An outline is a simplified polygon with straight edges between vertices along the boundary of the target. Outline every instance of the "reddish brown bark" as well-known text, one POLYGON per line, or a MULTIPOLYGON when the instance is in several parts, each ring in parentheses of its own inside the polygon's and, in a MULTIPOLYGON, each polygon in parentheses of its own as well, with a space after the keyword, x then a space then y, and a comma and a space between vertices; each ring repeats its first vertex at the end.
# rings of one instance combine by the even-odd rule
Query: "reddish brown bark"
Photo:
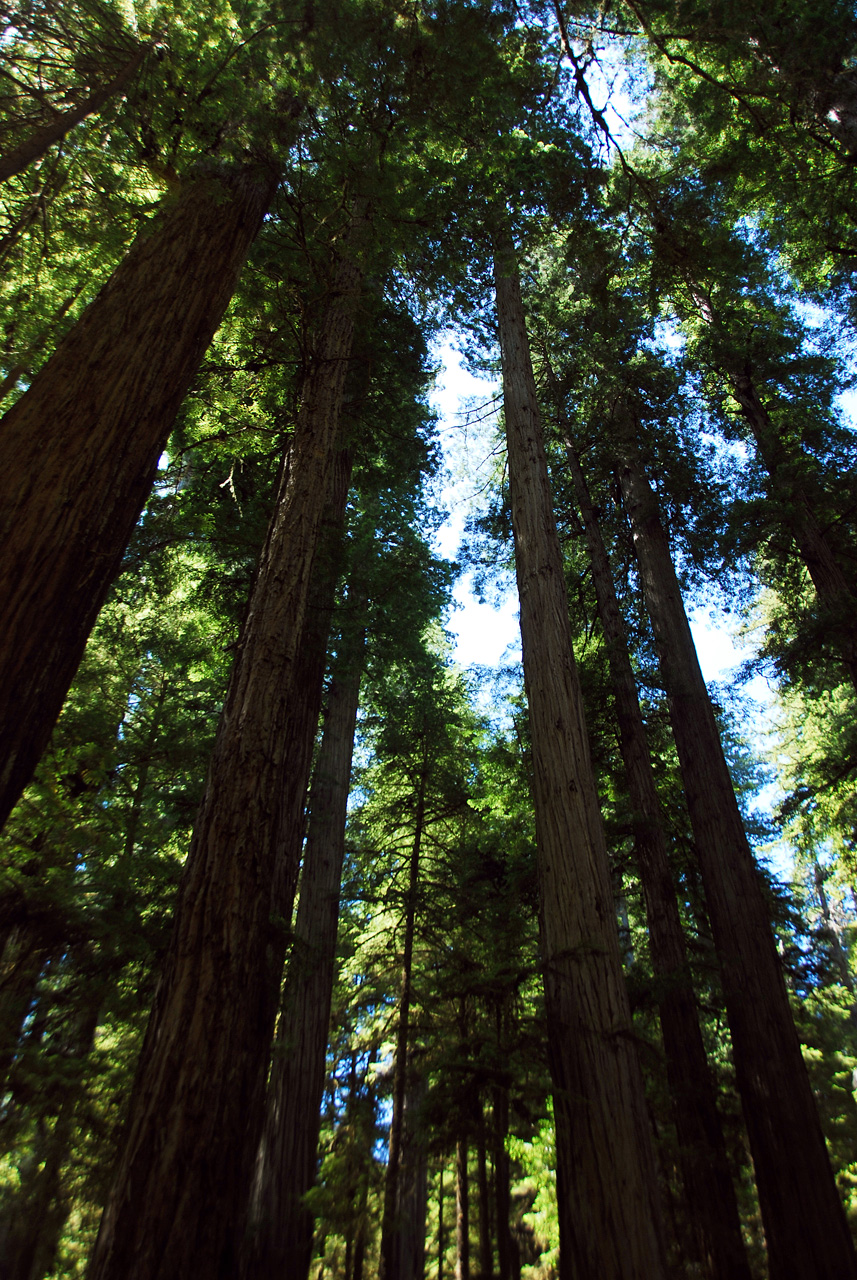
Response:
POLYGON ((120 93, 136 74, 142 63, 147 51, 146 46, 139 46, 129 60, 112 79, 75 106, 60 114, 48 124, 33 130, 26 139, 0 158, 0 182, 6 181, 44 154, 53 144, 60 141, 75 126, 80 123, 88 116, 97 113, 112 98, 120 93))
POLYGON ((138 241, 15 406, 0 420, 0 537, 4 550, 0 579, 0 615, 4 620, 0 655, 0 825, 4 822, 44 750, 96 617, 149 491, 178 408, 227 304, 275 186, 271 174, 247 169, 189 181, 176 201, 168 202, 155 226, 138 241))
POLYGON ((314 1184, 335 963, 340 884, 345 848, 345 826, 360 683, 360 661, 356 654, 331 682, 321 746, 310 796, 310 812, 297 918, 267 1096, 265 1126, 256 1172, 251 1210, 251 1235, 242 1270, 252 1280, 306 1280, 311 1258, 313 1216, 302 1199, 314 1184))
POLYGON ((576 453, 569 443, 566 453, 585 535, 614 694, 621 750, 631 801, 635 851, 646 907, 653 972, 659 984, 658 1002, 668 1078, 679 1145, 682 1174, 695 1263, 710 1280, 749 1280, 750 1272, 743 1245, 737 1203, 727 1161, 726 1150, 696 1008, 684 936, 671 871, 661 809, 623 621, 597 515, 576 453))
MULTIPOLYGON (((272 917, 272 886, 277 854, 283 761, 293 699, 304 693, 294 687, 295 660, 322 514, 319 495, 327 493, 352 338, 360 274, 354 239, 344 247, 331 289, 328 308, 305 384, 294 438, 250 600, 181 888, 173 934, 144 1045, 113 1195, 105 1211, 90 1274, 92 1280, 208 1280, 234 1272, 263 1112, 263 1091, 273 1029, 271 993, 281 976, 271 972, 271 949, 278 948, 281 923, 272 917)), ((355 238, 364 224, 355 220, 355 238)))
POLYGON ((639 1066, 632 1041, 630 1011, 622 971, 607 857, 572 646, 567 597, 514 250, 508 237, 499 239, 495 253, 495 278, 502 363, 509 474, 525 680, 532 734, 540 901, 540 934, 556 1124, 560 1243, 563 1274, 576 1280, 655 1280, 663 1274, 657 1178, 639 1066))
POLYGON ((823 1280, 847 1280, 857 1274, 854 1250, 834 1181, 790 1009, 761 882, 745 834, 711 705, 699 665, 655 496, 641 469, 634 444, 634 422, 620 401, 615 414, 620 483, 632 527, 642 586, 659 656, 714 939, 720 962, 737 1078, 754 1163, 772 1280, 795 1280, 809 1276, 823 1280))

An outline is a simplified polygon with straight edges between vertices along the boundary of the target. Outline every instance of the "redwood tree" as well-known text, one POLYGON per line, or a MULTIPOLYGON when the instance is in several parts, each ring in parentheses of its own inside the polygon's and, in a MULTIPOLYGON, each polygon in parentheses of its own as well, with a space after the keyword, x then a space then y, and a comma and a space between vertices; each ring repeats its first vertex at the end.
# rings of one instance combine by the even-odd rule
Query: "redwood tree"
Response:
POLYGON ((556 1121, 560 1242, 564 1270, 580 1280, 596 1274, 608 1280, 651 1280, 663 1274, 658 1188, 640 1071, 630 1034, 630 1012, 623 978, 606 851, 573 652, 565 582, 555 522, 515 253, 508 233, 500 233, 495 246, 495 270, 511 501, 525 680, 532 737, 540 897, 540 931, 556 1121))

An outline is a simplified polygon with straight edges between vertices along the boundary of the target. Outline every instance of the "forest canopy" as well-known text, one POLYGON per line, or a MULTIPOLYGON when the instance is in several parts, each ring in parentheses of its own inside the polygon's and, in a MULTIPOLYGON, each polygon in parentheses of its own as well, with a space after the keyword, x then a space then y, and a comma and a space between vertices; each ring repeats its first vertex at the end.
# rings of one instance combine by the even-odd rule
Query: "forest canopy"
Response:
POLYGON ((199 11, 177 0, 25 0, 0 14, 0 1273, 4 1280, 445 1280, 857 1280, 857 437, 852 416, 857 295, 857 11, 844 0, 609 0, 605 3, 222 0, 199 11), (442 340, 495 380, 496 404, 472 412, 486 455, 454 560, 437 550, 448 467, 432 402, 442 340), (447 629, 462 574, 490 599, 515 583, 522 661, 461 669, 447 629), (732 685, 705 685, 687 616, 698 608, 751 643, 732 685), (770 692, 761 714, 745 689, 760 675, 770 692))

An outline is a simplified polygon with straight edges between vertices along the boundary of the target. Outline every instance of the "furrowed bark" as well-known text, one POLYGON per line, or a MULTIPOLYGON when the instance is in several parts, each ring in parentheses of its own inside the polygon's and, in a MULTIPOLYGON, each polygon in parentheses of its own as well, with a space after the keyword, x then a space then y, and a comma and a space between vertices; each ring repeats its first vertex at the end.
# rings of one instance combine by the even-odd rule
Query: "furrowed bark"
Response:
POLYGON ((77 105, 62 113, 50 123, 34 130, 24 141, 0 158, 0 182, 6 181, 43 155, 53 144, 62 140, 70 130, 80 123, 88 116, 97 113, 112 98, 121 92, 138 71, 148 50, 146 46, 139 46, 129 60, 111 80, 77 105))
MULTIPOLYGON (((278 837, 272 897, 272 912, 283 924, 283 948, 291 922, 305 828, 305 806, 324 691, 324 678, 336 593, 341 575, 345 518, 353 465, 353 452, 342 448, 335 457, 330 490, 323 514, 319 547, 314 557, 305 615, 292 678, 295 689, 303 690, 303 696, 292 703, 282 771, 278 837)), ((282 948, 274 959, 274 971, 281 973, 286 954, 282 948)))
POLYGON ((294 686, 296 656, 323 510, 318 496, 328 491, 361 276, 356 242, 366 222, 357 217, 336 269, 327 310, 305 384, 288 466, 283 469, 275 508, 255 580, 221 718, 207 782, 180 891, 174 931, 143 1048, 114 1194, 106 1207, 90 1273, 92 1280, 209 1280, 234 1273, 263 1114, 263 1092, 273 1030, 272 951, 280 945, 281 923, 272 913, 272 888, 279 845, 283 763, 293 701, 305 693, 294 686))
POLYGON ((639 465, 634 438, 634 423, 626 406, 618 403, 614 416, 621 488, 632 527, 642 586, 659 656, 713 934, 720 962, 738 1086, 750 1143, 766 1237, 771 1280, 848 1280, 857 1274, 854 1249, 835 1184, 793 1021, 762 887, 742 823, 711 704, 698 661, 655 496, 639 465))
POLYGON ((0 581, 0 615, 5 623, 0 663, 0 826, 6 820, 45 748, 96 617, 148 495, 177 410, 228 303, 276 185, 271 174, 248 169, 188 181, 176 202, 168 202, 150 234, 138 241, 0 425, 0 536, 4 549, 0 581))
POLYGON ((495 279, 502 362, 509 473, 525 679, 532 733, 540 900, 540 934, 556 1124, 561 1263, 566 1280, 653 1280, 664 1275, 657 1179, 639 1065, 632 1040, 630 1010, 622 972, 607 855, 591 764, 573 650, 561 553, 556 529, 516 260, 510 238, 504 234, 495 245, 495 279))
POLYGON ((696 1265, 711 1280, 751 1280, 743 1244, 737 1203, 699 1022, 657 790, 629 652, 626 631, 616 594, 610 563, 595 510, 577 454, 569 442, 567 460, 583 525, 616 704, 621 750, 631 801, 635 851, 646 907, 652 963, 659 990, 658 1005, 664 1044, 667 1075, 680 1150, 681 1168, 696 1265))
POLYGON ((313 1218, 302 1199, 314 1184, 335 965, 340 886, 345 847, 345 827, 359 695, 363 640, 361 633, 358 652, 353 652, 331 684, 322 740, 310 797, 310 814, 295 932, 266 1102, 265 1128, 256 1170, 248 1245, 242 1270, 252 1280, 306 1280, 311 1259, 313 1218))

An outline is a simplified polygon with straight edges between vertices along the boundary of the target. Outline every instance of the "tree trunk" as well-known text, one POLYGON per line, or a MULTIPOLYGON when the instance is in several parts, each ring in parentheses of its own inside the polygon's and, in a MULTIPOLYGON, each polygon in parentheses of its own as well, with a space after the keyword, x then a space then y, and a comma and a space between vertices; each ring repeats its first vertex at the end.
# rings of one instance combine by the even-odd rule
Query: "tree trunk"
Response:
POLYGON ((486 1140, 484 1114, 480 1103, 476 1136, 477 1140, 477 1170, 479 1217, 480 1274, 480 1280, 491 1280, 493 1269, 493 1255, 490 1224, 490 1208, 487 1166, 486 1140))
POLYGON ((749 1280, 750 1273, 743 1245, 737 1203, 699 1022, 683 932, 670 866, 663 819, 621 611, 617 600, 609 558, 578 456, 569 442, 567 457, 584 529, 616 705, 621 751, 629 790, 636 856, 646 907, 652 964, 659 992, 658 1001, 668 1079, 680 1151, 681 1171, 697 1267, 712 1280, 749 1280))
POLYGON ((622 973, 607 855, 591 764, 573 651, 561 552, 555 523, 516 261, 507 235, 497 242, 495 268, 511 500, 525 680, 532 737, 540 902, 540 934, 556 1124, 558 1196, 562 1268, 567 1280, 654 1280, 663 1274, 657 1178, 640 1071, 632 1039, 630 1010, 622 973))
POLYGON ((441 1162, 439 1176, 438 1199, 438 1243, 437 1266, 437 1280, 444 1280, 444 1257, 446 1245, 444 1227, 444 1166, 441 1162))
MULTIPOLYGON (((509 1115, 508 1087, 499 1084, 494 1087, 493 1106, 493 1122, 495 1197, 496 1207, 498 1272, 498 1280, 512 1280, 512 1245, 510 1221, 511 1203, 511 1182, 510 1162, 505 1143, 508 1131, 509 1115)), ((498 1010, 498 1024, 501 1016, 498 1010)))
POLYGON ((128 61, 112 79, 80 103, 60 114, 48 124, 33 130, 25 140, 0 158, 0 182, 5 182, 44 154, 53 144, 62 140, 70 130, 80 123, 88 116, 97 113, 112 98, 121 92, 138 71, 147 52, 147 46, 139 46, 128 61))
POLYGON ((824 612, 828 635, 839 654, 853 684, 857 689, 857 593, 852 582, 842 569, 820 527, 796 471, 795 462, 779 437, 766 409, 759 399, 751 373, 732 371, 728 376, 733 393, 752 432, 761 458, 770 478, 774 495, 783 502, 788 526, 813 585, 820 605, 824 612))
POLYGON ((400 1188, 399 1201, 401 1232, 400 1254, 401 1258, 400 1271, 403 1280, 425 1280, 425 1249, 428 1173, 427 1153, 421 1130, 420 1115, 427 1090, 426 1079, 410 1062, 404 1109, 403 1143, 400 1164, 400 1188))
POLYGON ((304 620, 292 675, 293 687, 303 691, 303 696, 292 703, 282 771, 276 858, 272 897, 272 911, 282 925, 281 938, 282 948, 273 958, 274 968, 281 972, 290 929, 305 828, 305 807, 324 691, 324 679, 336 594, 342 571, 345 520, 353 465, 352 449, 343 449, 336 454, 330 490, 322 519, 319 546, 314 556, 304 620))
POLYGON ((187 182, 178 200, 166 202, 160 219, 137 243, 0 424, 0 539, 5 547, 0 582, 0 614, 5 622, 0 664, 0 825, 4 823, 44 750, 93 625, 147 497, 177 411, 225 309, 274 190, 273 175, 248 168, 187 182))
POLYGON ((616 407, 616 440, 621 459, 618 475, 632 527, 644 595, 655 635, 713 934, 720 962, 738 1084, 752 1152, 767 1243, 771 1280, 796 1280, 810 1276, 819 1280, 847 1280, 857 1274, 853 1245, 835 1185, 792 1018, 762 885, 747 841, 707 690, 701 673, 655 497, 640 468, 633 439, 633 422, 625 405, 616 407))
POLYGON ((32 1006, 41 974, 50 953, 41 938, 25 923, 12 930, 4 948, 0 970, 0 1096, 5 1093, 9 1071, 17 1051, 23 1025, 32 1006))
POLYGON ((345 826, 359 694, 361 656, 357 651, 331 683, 323 735, 310 798, 310 815, 295 933, 266 1102, 265 1129, 257 1165, 251 1209, 251 1234, 242 1271, 253 1280, 306 1280, 311 1259, 313 1216, 302 1200, 315 1181, 335 961, 340 885, 345 848, 345 826))
POLYGON ((393 1105, 384 1195, 379 1271, 379 1280, 406 1280, 403 1268, 403 1250, 407 1229, 403 1219, 403 1180, 402 1165, 405 1105, 409 1067, 410 1011, 412 992, 412 975, 419 865, 425 817, 426 792, 428 780, 428 761, 425 755, 417 784, 414 838, 411 851, 406 907, 401 991, 394 1066, 393 1105))
POLYGON ((466 1132, 461 1132, 456 1145, 456 1257, 455 1280, 469 1280, 470 1276, 469 1200, 468 1158, 468 1142, 466 1132))
POLYGON ((361 275, 355 255, 365 219, 356 217, 333 281, 328 309, 306 380, 294 438, 252 591, 181 887, 173 935, 142 1052, 114 1193, 105 1211, 91 1269, 91 1280, 213 1280, 233 1274, 263 1115, 264 1087, 280 976, 271 959, 281 945, 281 922, 272 916, 272 886, 280 837, 279 815, 285 742, 291 727, 294 704, 306 691, 294 687, 296 658, 323 507, 318 497, 328 491, 361 275))
MULTIPOLYGON (((71 1077, 59 1084, 59 1099, 53 1127, 47 1132, 43 1120, 38 1126, 38 1132, 20 1184, 13 1196, 9 1196, 0 1217, 0 1280, 40 1280, 53 1269, 58 1243, 71 1206, 68 1197, 62 1194, 61 1176, 72 1142, 75 1115, 82 1093, 80 1078, 71 1077)), ((76 1058, 84 1060, 91 1052, 98 1023, 99 1008, 92 1004, 78 1019, 70 1040, 61 1052, 66 1061, 76 1058)))
MULTIPOLYGON (((831 945, 840 981, 849 992, 855 992, 848 961, 848 956, 842 930, 831 912, 824 885, 825 879, 824 873, 816 858, 813 858, 813 876, 821 910, 822 922, 820 930, 826 937, 831 945)), ((851 1016, 853 1021, 856 1013, 852 1004, 851 1016)))

